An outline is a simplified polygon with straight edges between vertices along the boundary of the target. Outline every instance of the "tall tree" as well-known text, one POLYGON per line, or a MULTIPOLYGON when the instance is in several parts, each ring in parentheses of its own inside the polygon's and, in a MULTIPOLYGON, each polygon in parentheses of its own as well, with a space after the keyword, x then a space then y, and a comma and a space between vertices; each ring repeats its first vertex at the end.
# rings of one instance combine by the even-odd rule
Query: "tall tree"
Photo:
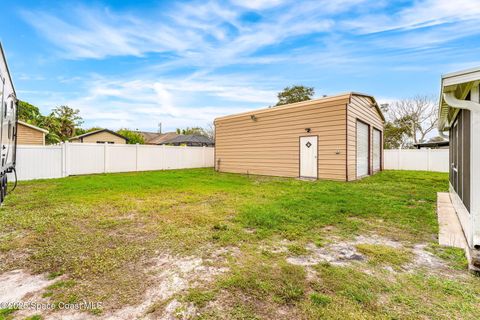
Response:
POLYGON ((425 142, 429 134, 435 129, 438 122, 438 115, 435 100, 432 96, 424 95, 417 95, 413 97, 395 101, 389 105, 382 105, 382 109, 387 119, 385 126, 384 136, 385 148, 411 148, 416 143, 425 142))
POLYGON ((71 108, 68 106, 63 105, 58 107, 54 108, 50 116, 56 118, 58 122, 58 135, 63 142, 67 140, 75 135, 75 129, 80 126, 83 122, 82 118, 79 114, 79 110, 71 108))
POLYGON ((409 137, 411 138, 413 143, 426 142, 426 136, 436 128, 438 121, 438 113, 436 101, 432 96, 424 95, 416 95, 416 96, 396 101, 390 106, 391 116, 394 121, 408 122, 410 131, 409 137))
POLYGON ((45 129, 49 131, 45 139, 47 144, 53 144, 62 142, 67 140, 73 136, 79 134, 78 132, 83 130, 79 127, 83 122, 78 109, 73 109, 67 106, 60 106, 53 109, 51 113, 45 116, 41 114, 39 108, 25 101, 19 101, 18 116, 20 120, 45 129))
POLYGON ((293 86, 284 88, 282 91, 277 94, 278 100, 276 106, 288 104, 302 101, 311 100, 315 93, 314 87, 308 87, 301 85, 295 85, 293 86))
POLYGON ((207 134, 204 128, 198 127, 187 127, 183 129, 177 128, 176 131, 177 134, 190 135, 202 135, 207 136, 207 134))
POLYGON ((215 127, 213 123, 209 123, 206 128, 203 129, 205 135, 213 141, 215 140, 215 127))
POLYGON ((48 132, 45 137, 45 140, 46 144, 54 144, 59 143, 63 141, 66 141, 61 137, 60 130, 60 124, 58 120, 55 116, 50 115, 48 116, 42 116, 41 119, 36 125, 47 130, 48 130, 48 132))
POLYGON ((427 141, 430 142, 441 142, 446 141, 443 137, 439 136, 436 136, 431 138, 427 141))
POLYGON ((42 116, 39 110, 39 108, 27 102, 19 100, 18 103, 18 119, 31 124, 36 125, 37 125, 39 121, 40 121, 42 116))
POLYGON ((143 136, 139 133, 135 131, 133 131, 125 128, 117 131, 117 133, 121 135, 126 137, 128 139, 127 143, 130 144, 145 144, 145 140, 143 136))
POLYGON ((387 121, 384 126, 384 148, 386 149, 411 148, 411 125, 408 119, 399 119, 391 122, 387 121))
POLYGON ((78 128, 75 128, 75 136, 81 135, 86 133, 103 129, 104 128, 98 127, 93 127, 85 129, 80 127, 76 127, 78 128))

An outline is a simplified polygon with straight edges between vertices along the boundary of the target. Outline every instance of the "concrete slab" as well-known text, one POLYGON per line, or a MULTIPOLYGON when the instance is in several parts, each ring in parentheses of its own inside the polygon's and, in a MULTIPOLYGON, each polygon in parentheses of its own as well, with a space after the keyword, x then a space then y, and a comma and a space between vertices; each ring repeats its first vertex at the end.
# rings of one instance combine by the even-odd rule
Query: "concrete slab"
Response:
POLYGON ((437 193, 437 212, 439 228, 439 244, 445 246, 467 249, 467 243, 461 225, 459 221, 455 210, 451 201, 449 193, 442 192, 444 193, 437 193))

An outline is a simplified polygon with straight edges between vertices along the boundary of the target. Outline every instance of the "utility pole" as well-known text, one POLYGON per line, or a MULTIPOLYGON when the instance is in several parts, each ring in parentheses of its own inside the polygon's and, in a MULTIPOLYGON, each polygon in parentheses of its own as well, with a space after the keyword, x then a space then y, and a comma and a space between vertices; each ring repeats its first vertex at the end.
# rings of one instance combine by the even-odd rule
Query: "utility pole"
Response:
POLYGON ((158 124, 158 133, 160 133, 161 135, 162 131, 162 124, 160 121, 158 124))

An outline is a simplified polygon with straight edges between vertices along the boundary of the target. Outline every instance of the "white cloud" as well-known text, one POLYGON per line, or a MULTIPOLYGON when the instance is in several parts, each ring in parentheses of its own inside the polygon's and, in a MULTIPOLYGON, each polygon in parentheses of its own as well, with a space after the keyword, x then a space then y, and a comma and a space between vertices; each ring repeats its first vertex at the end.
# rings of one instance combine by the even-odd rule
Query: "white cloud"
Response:
POLYGON ((171 5, 171 10, 161 11, 153 9, 151 15, 139 17, 132 14, 113 12, 107 8, 99 8, 73 7, 60 17, 43 11, 27 10, 22 12, 26 22, 30 23, 38 32, 62 51, 65 58, 70 59, 92 58, 103 59, 112 56, 135 56, 139 57, 151 52, 161 53, 170 52, 178 56, 184 63, 204 66, 209 65, 220 66, 235 63, 242 59, 251 57, 257 50, 272 45, 277 45, 290 38, 329 31, 334 24, 330 14, 345 10, 366 0, 344 0, 339 3, 327 1, 312 1, 285 4, 281 1, 252 1, 243 5, 262 9, 273 6, 282 6, 273 14, 264 14, 259 22, 252 24, 242 20, 243 11, 228 6, 221 2, 191 3, 171 5))
MULTIPOLYGON (((116 129, 123 127, 146 130, 154 130, 159 122, 163 123, 164 128, 172 130, 177 127, 192 126, 205 126, 219 116, 245 111, 253 108, 264 107, 275 101, 275 92, 248 87, 246 82, 237 83, 233 80, 205 77, 190 79, 161 81, 153 80, 117 80, 97 77, 84 82, 85 87, 81 95, 62 101, 62 103, 81 110, 81 114, 85 121, 85 126, 98 126, 116 129), (224 101, 224 105, 218 106, 209 105, 204 97, 210 95, 216 101, 224 101), (198 100, 197 104, 194 103, 198 97, 203 97, 198 100)), ((53 105, 58 104, 59 100, 52 104, 48 96, 41 104, 46 105, 53 105)))
POLYGON ((457 22, 472 21, 476 21, 480 20, 480 6, 478 1, 464 0, 458 0, 454 1, 448 0, 422 0, 420 1, 414 1, 412 6, 400 10, 392 13, 367 14, 354 19, 342 21, 342 24, 357 33, 366 34, 398 30, 410 30, 457 22))
MULTIPOLYGON (((167 128, 190 125, 204 125, 218 116, 243 111, 249 108, 266 106, 275 102, 275 92, 299 79, 304 84, 311 79, 316 82, 320 77, 326 86, 318 89, 328 91, 330 72, 366 77, 370 70, 379 73, 378 69, 418 72, 432 64, 414 65, 410 62, 428 57, 435 59, 441 45, 460 38, 479 34, 480 7, 474 1, 416 0, 406 8, 387 14, 390 2, 367 0, 339 0, 297 1, 275 0, 247 1, 233 0, 229 2, 213 1, 175 4, 162 11, 153 8, 146 14, 112 11, 108 8, 92 7, 74 7, 62 12, 53 13, 32 9, 23 11, 24 18, 67 59, 107 59, 114 56, 128 56, 143 57, 151 53, 165 53, 166 59, 153 58, 148 65, 137 70, 118 70, 116 76, 78 77, 59 77, 59 83, 74 84, 83 91, 77 95, 56 93, 42 96, 44 106, 52 106, 64 103, 80 109, 88 124, 112 128, 127 127, 154 130, 161 120, 167 128), (253 9, 258 16, 258 21, 245 21, 242 17, 253 9), (308 35, 308 40, 292 45, 295 40, 308 35), (183 71, 183 78, 177 75, 176 70, 181 68, 192 71, 183 71), (297 72, 297 68, 313 70, 309 74, 297 72), (396 65, 387 65, 392 61, 396 61, 396 65)), ((452 52, 459 49, 442 46, 441 50, 452 52)))
POLYGON ((278 6, 286 1, 282 0, 233 0, 232 2, 237 5, 243 7, 250 9, 258 10, 270 8, 278 6))

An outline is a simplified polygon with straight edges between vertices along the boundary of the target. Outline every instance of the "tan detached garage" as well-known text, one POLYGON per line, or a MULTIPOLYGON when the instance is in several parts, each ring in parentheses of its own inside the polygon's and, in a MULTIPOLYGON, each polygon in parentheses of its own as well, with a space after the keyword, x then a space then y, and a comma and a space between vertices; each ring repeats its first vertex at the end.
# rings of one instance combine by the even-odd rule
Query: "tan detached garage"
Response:
POLYGON ((216 171, 278 176, 349 181, 364 177, 383 169, 383 128, 384 118, 378 105, 373 97, 358 93, 349 93, 329 97, 217 118, 215 122, 216 135, 215 160, 216 171))
POLYGON ((45 137, 47 133, 48 135, 48 130, 32 125, 18 119, 17 124, 17 145, 45 145, 45 137))

